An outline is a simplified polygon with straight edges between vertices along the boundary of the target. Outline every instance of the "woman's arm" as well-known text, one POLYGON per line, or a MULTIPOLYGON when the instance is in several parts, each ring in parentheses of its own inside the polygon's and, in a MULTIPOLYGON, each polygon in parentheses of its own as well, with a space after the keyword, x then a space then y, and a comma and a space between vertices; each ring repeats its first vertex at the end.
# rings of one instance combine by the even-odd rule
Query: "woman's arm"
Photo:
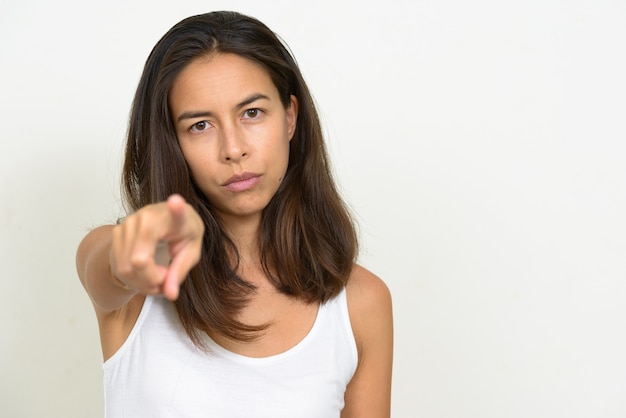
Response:
POLYGON ((113 225, 106 225, 94 229, 88 233, 79 245, 76 256, 76 265, 78 276, 91 299, 98 316, 104 315, 122 308, 136 294, 138 290, 130 289, 117 279, 111 272, 110 259, 113 225))
POLYGON ((129 335, 140 312, 146 294, 162 294, 172 300, 178 296, 178 288, 190 270, 198 261, 200 257, 204 226, 200 217, 180 196, 174 195, 165 202, 147 206, 126 218, 122 224, 98 227, 87 234, 78 247, 76 261, 78 275, 94 306, 97 316, 104 359, 110 358, 122 345, 129 335), (166 242, 170 260, 168 265, 160 265, 155 258, 161 242, 166 242))
POLYGON ((166 202, 146 206, 135 213, 127 217, 122 224, 111 226, 104 226, 94 229, 83 239, 78 248, 76 260, 78 276, 90 297, 99 316, 117 311, 126 305, 136 293, 149 294, 163 294, 170 299, 177 299, 179 285, 185 278, 189 271, 198 261, 200 257, 204 226, 202 220, 192 207, 188 205, 182 197, 173 194, 166 202), (163 242, 167 243, 170 259, 168 266, 159 265, 155 258, 158 246, 163 242))
POLYGON ((345 405, 341 418, 390 418, 391 396, 391 386, 393 347, 393 325, 391 296, 389 290, 382 280, 370 272, 359 266, 355 266, 347 285, 348 308, 359 355, 359 362, 356 372, 348 386, 345 395, 345 405))

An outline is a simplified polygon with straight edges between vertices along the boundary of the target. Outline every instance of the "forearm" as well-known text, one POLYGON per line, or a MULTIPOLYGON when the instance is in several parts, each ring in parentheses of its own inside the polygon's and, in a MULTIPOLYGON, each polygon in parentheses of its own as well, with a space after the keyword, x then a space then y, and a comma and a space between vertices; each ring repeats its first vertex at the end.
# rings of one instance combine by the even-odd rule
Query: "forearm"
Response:
POLYGON ((105 314, 122 308, 138 291, 129 289, 112 274, 110 262, 110 255, 112 239, 111 233, 113 226, 108 225, 99 227, 93 230, 83 239, 78 248, 76 261, 78 275, 99 314, 105 314))

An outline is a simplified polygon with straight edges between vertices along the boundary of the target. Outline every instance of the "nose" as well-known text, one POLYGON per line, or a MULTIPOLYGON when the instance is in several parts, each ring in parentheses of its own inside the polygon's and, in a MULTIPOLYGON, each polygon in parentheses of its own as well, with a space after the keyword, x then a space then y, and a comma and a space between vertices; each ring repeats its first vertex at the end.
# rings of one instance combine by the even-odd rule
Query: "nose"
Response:
POLYGON ((229 126, 222 129, 221 148, 221 160, 225 162, 237 162, 248 155, 248 151, 245 138, 241 130, 234 126, 229 126))

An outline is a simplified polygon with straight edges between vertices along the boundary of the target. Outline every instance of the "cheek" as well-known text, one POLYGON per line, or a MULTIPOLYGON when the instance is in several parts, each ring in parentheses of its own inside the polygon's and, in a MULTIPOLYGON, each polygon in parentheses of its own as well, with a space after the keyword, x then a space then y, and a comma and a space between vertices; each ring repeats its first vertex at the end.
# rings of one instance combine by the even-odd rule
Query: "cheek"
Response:
POLYGON ((287 174, 288 167, 289 163, 288 153, 287 153, 284 159, 284 161, 281 165, 281 170, 279 174, 278 181, 279 186, 283 181, 287 174))
POLYGON ((193 178, 198 185, 203 186, 205 185, 207 181, 211 176, 210 169, 211 165, 207 159, 203 157, 203 155, 201 152, 183 148, 183 153, 185 160, 193 178))
POLYGON ((202 141, 179 141, 179 145, 184 158, 191 170, 195 172, 200 167, 208 165, 209 157, 213 151, 209 147, 207 143, 202 141))
POLYGON ((275 150, 276 162, 277 167, 280 171, 280 182, 284 178, 289 162, 289 157, 290 145, 289 140, 281 144, 278 149, 275 150))

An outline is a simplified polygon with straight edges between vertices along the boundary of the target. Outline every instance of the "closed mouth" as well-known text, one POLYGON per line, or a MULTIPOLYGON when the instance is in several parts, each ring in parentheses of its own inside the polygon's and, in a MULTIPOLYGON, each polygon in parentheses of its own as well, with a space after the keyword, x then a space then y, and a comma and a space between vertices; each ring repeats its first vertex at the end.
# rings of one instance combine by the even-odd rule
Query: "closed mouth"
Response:
POLYGON ((244 181, 256 177, 260 177, 260 174, 252 173, 246 173, 248 172, 240 174, 234 175, 224 182, 223 186, 227 186, 232 184, 235 183, 244 181))

